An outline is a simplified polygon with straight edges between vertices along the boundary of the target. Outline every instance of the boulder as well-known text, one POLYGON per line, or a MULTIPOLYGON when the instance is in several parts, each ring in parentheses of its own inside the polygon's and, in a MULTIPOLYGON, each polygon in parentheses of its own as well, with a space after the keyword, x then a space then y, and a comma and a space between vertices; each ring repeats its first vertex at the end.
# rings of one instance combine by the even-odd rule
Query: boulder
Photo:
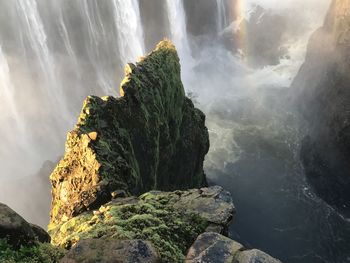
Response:
POLYGON ((19 247, 21 245, 29 243, 34 243, 35 239, 34 232, 28 222, 26 222, 23 218, 10 208, 6 205, 0 203, 0 238, 8 239, 8 243, 15 247, 19 247))
POLYGON ((241 244, 230 239, 217 233, 207 232, 200 235, 194 243, 189 250, 186 258, 185 263, 282 263, 278 260, 257 249, 249 250, 245 249, 241 244))
POLYGON ((49 234, 43 229, 39 226, 34 224, 30 224, 31 227, 37 240, 38 241, 42 243, 49 243, 51 242, 51 238, 49 234))
POLYGON ((82 240, 94 238, 110 239, 121 240, 125 239, 129 240, 138 239, 150 241, 158 251, 162 262, 183 262, 186 252, 198 236, 205 231, 208 226, 214 224, 226 228, 233 217, 235 211, 230 194, 219 187, 212 187, 185 191, 165 192, 154 191, 144 194, 139 197, 130 197, 114 199, 97 210, 86 212, 67 221, 57 226, 49 231, 54 245, 70 248, 82 240))
POLYGON ((239 250, 243 249, 242 245, 228 238, 217 233, 207 232, 200 235, 194 243, 189 250, 186 258, 185 263, 230 263, 234 262, 235 256, 239 250))
POLYGON ((78 242, 65 256, 59 263, 88 263, 92 262, 115 263, 157 263, 161 261, 156 250, 150 242, 139 240, 124 240, 102 239, 86 239, 78 242))
POLYGON ((252 249, 250 250, 245 250, 240 253, 236 256, 236 259, 238 263, 280 263, 282 262, 274 258, 262 251, 256 249, 252 249))
POLYGON ((87 210, 96 209, 111 200, 113 192, 123 190, 129 194, 139 194, 155 189, 164 191, 179 189, 197 188, 207 185, 203 169, 204 157, 209 148, 209 141, 208 132, 205 126, 205 116, 200 110, 196 109, 190 99, 186 98, 180 75, 180 68, 179 59, 174 46, 169 41, 162 41, 155 50, 146 57, 141 59, 136 65, 128 64, 126 68, 126 76, 121 85, 121 98, 107 97, 102 98, 91 96, 86 99, 77 123, 74 129, 68 133, 65 154, 50 177, 52 186, 52 197, 51 222, 53 226, 69 220, 87 210))
POLYGON ((33 244, 37 241, 44 242, 50 242, 50 236, 43 229, 38 226, 30 224, 13 210, 4 204, 0 203, 0 239, 6 239, 8 244, 15 248, 19 248, 21 245, 28 245, 33 244))

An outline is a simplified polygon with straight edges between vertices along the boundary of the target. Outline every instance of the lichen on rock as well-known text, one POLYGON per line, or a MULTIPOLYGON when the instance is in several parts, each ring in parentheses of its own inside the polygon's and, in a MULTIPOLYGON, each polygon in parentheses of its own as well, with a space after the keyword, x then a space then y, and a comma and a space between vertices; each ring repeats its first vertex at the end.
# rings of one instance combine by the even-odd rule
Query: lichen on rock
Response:
POLYGON ((122 98, 89 96, 85 101, 84 105, 75 128, 68 134, 67 138, 65 155, 51 175, 52 193, 51 227, 61 223, 87 210, 96 209, 110 200, 114 191, 123 190, 130 194, 140 194, 153 189, 166 190, 197 188, 206 184, 203 168, 204 157, 209 148, 208 130, 205 126, 205 116, 200 110, 196 109, 190 99, 186 98, 180 75, 180 68, 179 59, 174 46, 168 41, 162 41, 153 52, 135 64, 128 64, 126 68, 126 76, 120 87, 122 98))

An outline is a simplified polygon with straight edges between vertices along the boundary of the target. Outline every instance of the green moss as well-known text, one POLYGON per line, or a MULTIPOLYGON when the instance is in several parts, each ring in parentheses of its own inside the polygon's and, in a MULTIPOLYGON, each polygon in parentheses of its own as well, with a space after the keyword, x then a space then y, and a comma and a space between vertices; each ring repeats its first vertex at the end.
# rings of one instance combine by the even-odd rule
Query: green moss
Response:
POLYGON ((23 246, 19 249, 15 250, 7 243, 5 239, 0 239, 0 262, 5 263, 54 263, 58 262, 64 255, 64 250, 61 248, 55 247, 50 244, 44 243, 38 243, 32 246, 23 246))
POLYGON ((101 237, 119 239, 139 239, 151 241, 158 250, 164 262, 183 262, 186 251, 192 244, 199 234, 203 232, 207 226, 207 222, 197 215, 178 211, 173 208, 171 200, 167 200, 164 196, 160 199, 154 198, 150 198, 150 193, 147 199, 145 195, 139 199, 130 199, 127 204, 119 203, 114 201, 100 208, 99 212, 91 213, 86 213, 74 218, 50 231, 53 244, 65 247, 69 247, 78 241, 83 239, 101 237))

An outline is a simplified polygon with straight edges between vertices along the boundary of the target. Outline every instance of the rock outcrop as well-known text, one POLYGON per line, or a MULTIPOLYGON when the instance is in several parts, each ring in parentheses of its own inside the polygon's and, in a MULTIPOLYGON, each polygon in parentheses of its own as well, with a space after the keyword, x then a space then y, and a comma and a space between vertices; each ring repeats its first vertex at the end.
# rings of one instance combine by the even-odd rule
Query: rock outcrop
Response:
POLYGON ((185 263, 253 263, 282 263, 278 260, 257 249, 246 249, 243 245, 217 233, 207 232, 200 235, 192 246, 189 250, 186 258, 185 263))
POLYGON ((53 245, 69 248, 82 240, 97 238, 103 238, 105 243, 112 242, 116 240, 133 240, 138 239, 150 241, 156 248, 160 255, 162 262, 183 262, 187 250, 199 235, 204 232, 209 227, 217 226, 219 232, 227 227, 234 215, 235 211, 230 194, 219 186, 185 191, 165 192, 153 191, 143 194, 138 198, 134 197, 118 198, 102 206, 98 210, 86 212, 50 230, 53 245))
MULTIPOLYGON (((231 195, 220 186, 205 187, 206 179, 203 170, 203 161, 209 147, 208 132, 206 127, 204 114, 194 107, 190 99, 186 98, 180 77, 180 68, 178 56, 173 45, 167 41, 162 41, 155 50, 135 65, 129 64, 126 69, 126 77, 121 85, 121 98, 106 97, 102 98, 92 97, 87 98, 75 129, 68 134, 65 155, 51 176, 53 200, 49 230, 52 245, 69 250, 60 263, 105 262, 148 262, 183 263, 189 249, 201 234, 208 232, 223 240, 228 233, 228 227, 234 216, 235 210, 231 195)), ((211 256, 219 260, 235 250, 227 251, 226 245, 217 241, 217 249, 211 256)), ((263 253, 245 256, 239 263, 254 262, 265 258, 263 253)), ((226 243, 235 242, 226 237, 226 243)), ((207 248, 213 242, 208 239, 207 248)), ((244 250, 239 256, 246 255, 244 250)))
POLYGON ((87 210, 96 209, 111 200, 113 191, 123 190, 128 194, 139 194, 153 189, 162 190, 188 189, 205 186, 206 182, 203 170, 203 159, 209 148, 208 130, 205 126, 205 116, 200 110, 196 109, 190 99, 186 98, 180 75, 180 68, 179 59, 174 46, 169 41, 162 41, 154 51, 134 65, 129 63, 126 68, 126 76, 120 87, 121 98, 107 97, 102 98, 91 96, 86 99, 77 124, 67 137, 65 155, 50 177, 52 185, 52 196, 51 225, 58 225, 87 210))
POLYGON ((308 135, 304 140, 301 152, 301 157, 309 180, 318 195, 331 205, 348 216, 350 215, 350 73, 350 0, 333 0, 325 21, 324 25, 313 34, 309 43, 305 62, 301 68, 292 85, 293 92, 297 92, 296 103, 306 121, 308 128, 308 135))

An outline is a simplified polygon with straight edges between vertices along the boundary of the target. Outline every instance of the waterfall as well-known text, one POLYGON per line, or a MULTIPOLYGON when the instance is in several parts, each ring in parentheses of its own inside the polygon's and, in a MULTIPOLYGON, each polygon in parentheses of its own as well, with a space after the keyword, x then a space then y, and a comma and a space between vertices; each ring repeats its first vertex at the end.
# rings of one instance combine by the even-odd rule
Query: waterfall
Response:
POLYGON ((47 37, 43 23, 37 8, 37 2, 34 0, 18 0, 16 2, 18 6, 18 10, 22 17, 25 25, 29 34, 27 34, 30 44, 36 55, 42 72, 45 78, 46 83, 45 88, 45 92, 47 93, 48 97, 58 108, 62 117, 63 116, 68 119, 68 115, 67 108, 65 102, 63 98, 62 89, 56 76, 56 70, 55 61, 49 49, 47 42, 47 37))
POLYGON ((15 120, 17 125, 20 125, 19 115, 18 114, 15 101, 14 94, 14 88, 12 84, 10 73, 9 65, 0 45, 0 95, 1 101, 6 102, 0 106, 3 107, 2 112, 9 113, 11 118, 15 120), (5 110, 7 106, 9 110, 5 110))
POLYGON ((145 51, 144 43, 144 39, 141 21, 138 0, 113 0, 116 27, 118 28, 118 45, 120 53, 121 60, 123 64, 134 61, 139 57, 143 55, 145 51))
POLYGON ((60 5, 59 1, 53 1, 54 9, 56 10, 57 14, 58 23, 59 33, 62 39, 63 39, 64 45, 70 58, 71 58, 73 63, 76 70, 76 72, 79 78, 81 77, 80 72, 79 63, 78 63, 76 55, 69 37, 69 35, 67 27, 65 23, 63 14, 62 5, 60 5))
POLYGON ((218 32, 222 32, 225 28, 227 24, 226 9, 225 4, 225 0, 216 0, 217 8, 217 28, 218 32))
POLYGON ((96 2, 86 1, 88 0, 84 0, 80 3, 83 5, 78 7, 81 10, 86 28, 88 33, 89 39, 85 45, 87 45, 88 55, 90 62, 96 73, 97 81, 98 85, 102 88, 104 92, 108 94, 112 92, 113 88, 112 78, 108 77, 104 68, 103 64, 104 56, 100 53, 102 53, 101 47, 107 42, 106 37, 106 31, 102 22, 101 23, 100 15, 97 8, 95 6, 96 2))
POLYGON ((167 8, 169 20, 171 36, 172 40, 176 46, 179 53, 182 54, 186 55, 190 53, 190 49, 188 41, 186 26, 186 17, 183 4, 183 0, 166 0, 167 4, 167 8))
POLYGON ((183 81, 186 87, 191 77, 190 71, 191 72, 194 66, 194 60, 192 57, 191 52, 186 26, 186 16, 183 4, 183 0, 166 0, 167 6, 167 10, 169 21, 170 27, 171 39, 176 47, 181 61, 182 69, 181 73, 183 81))
MULTIPOLYGON (((43 162, 47 160, 56 161, 63 151, 66 132, 71 129, 79 113, 83 100, 89 95, 117 95, 119 82, 122 77, 125 63, 134 61, 145 53, 144 39, 138 0, 123 0, 93 1, 87 0, 75 1, 57 0, 53 1, 39 0, 18 0, 14 1, 0 1, 0 8, 4 11, 0 17, 0 97, 1 101, 0 134, 2 141, 0 156, 2 171, 0 178, 0 194, 4 189, 4 185, 11 189, 8 183, 29 175, 35 185, 41 179, 32 175, 38 171, 43 162)), ((10 195, 0 195, 0 201, 16 207, 29 219, 36 217, 30 210, 29 198, 15 201, 10 195)), ((33 196, 32 189, 20 188, 23 195, 33 196)), ((42 211, 44 219, 48 211, 42 211)))

